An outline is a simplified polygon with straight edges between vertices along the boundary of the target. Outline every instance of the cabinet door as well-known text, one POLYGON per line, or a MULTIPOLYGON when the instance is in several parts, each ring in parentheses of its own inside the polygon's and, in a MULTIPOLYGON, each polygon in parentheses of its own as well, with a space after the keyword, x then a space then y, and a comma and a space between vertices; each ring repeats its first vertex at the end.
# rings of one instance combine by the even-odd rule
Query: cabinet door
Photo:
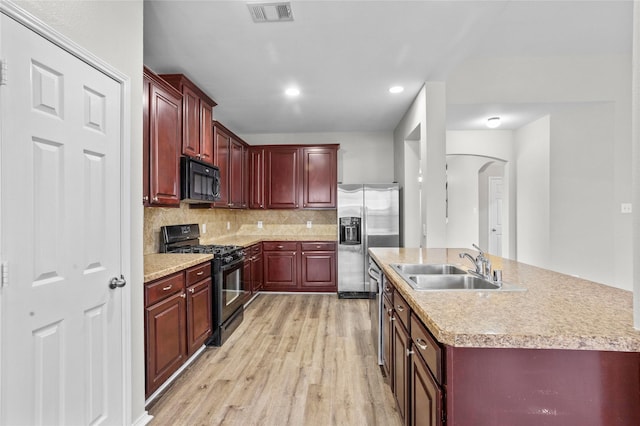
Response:
POLYGON ((210 277, 187 288, 186 296, 187 308, 187 355, 189 356, 196 352, 212 334, 212 281, 210 277))
POLYGON ((305 148, 302 150, 303 162, 303 208, 336 208, 337 178, 337 150, 334 148, 305 148))
POLYGON ((221 181, 220 190, 220 199, 214 203, 214 206, 219 207, 229 207, 229 163, 230 137, 227 133, 218 126, 214 126, 214 164, 219 168, 221 181))
POLYGON ((335 245, 332 243, 302 243, 301 258, 301 286, 303 290, 322 291, 336 291, 336 258, 335 245), (316 245, 321 248, 329 250, 322 250, 314 249, 316 245))
POLYGON ((265 151, 267 165, 265 183, 265 193, 267 200, 267 209, 294 209, 299 207, 298 201, 299 191, 299 152, 297 148, 291 148, 271 147, 265 151))
POLYGON ((287 291, 297 290, 297 253, 294 251, 263 251, 264 263, 264 290, 287 291))
POLYGON ((409 367, 408 363, 409 359, 408 355, 408 351, 410 340, 408 333, 402 324, 397 318, 397 314, 394 313, 393 332, 392 358, 391 362, 393 370, 392 374, 393 388, 393 392, 400 415, 406 421, 408 413, 408 404, 407 391, 409 367))
POLYGON ((429 371, 425 362, 419 354, 414 354, 411 358, 411 367, 410 390, 409 395, 411 411, 409 424, 412 426, 434 426, 442 424, 442 392, 429 371))
POLYGON ((253 276, 252 260, 251 255, 246 253, 251 251, 249 249, 245 249, 245 259, 243 264, 242 285, 244 291, 248 299, 254 293, 253 276))
POLYGON ((178 206, 180 202, 179 173, 179 160, 181 149, 181 137, 182 101, 170 92, 155 84, 151 84, 150 89, 149 118, 149 196, 151 205, 169 205, 178 206))
POLYGON ((151 80, 143 73, 143 204, 145 207, 150 205, 150 178, 149 169, 150 149, 149 145, 150 141, 149 136, 150 131, 149 127, 150 91, 151 80))
POLYGON ((252 263, 252 275, 254 292, 261 291, 264 285, 263 273, 264 263, 262 250, 260 253, 254 255, 252 263))
POLYGON ((196 92, 186 85, 183 85, 182 89, 183 99, 183 129, 182 150, 182 154, 192 157, 200 158, 200 98, 196 92))
POLYGON ((213 164, 214 152, 213 129, 212 112, 213 106, 209 104, 205 101, 201 99, 200 104, 200 159, 208 163, 213 164))
POLYGON ((383 297, 383 313, 382 311, 383 319, 382 327, 383 341, 383 347, 382 356, 384 373, 386 374, 387 380, 391 387, 393 385, 392 374, 393 370, 390 368, 392 356, 392 329, 393 307, 392 303, 388 299, 387 297, 383 297))
POLYGON ((241 208, 243 204, 243 197, 244 181, 243 177, 244 171, 244 152, 242 143, 232 138, 230 140, 230 154, 229 183, 229 205, 233 208, 241 208))
POLYGON ((185 333, 186 329, 185 294, 181 292, 157 304, 145 309, 146 339, 146 397, 151 394, 182 365, 186 357, 187 350, 185 333))
POLYGON ((254 209, 265 209, 264 186, 264 180, 265 172, 264 168, 265 164, 264 157, 264 148, 249 147, 249 208, 254 209))

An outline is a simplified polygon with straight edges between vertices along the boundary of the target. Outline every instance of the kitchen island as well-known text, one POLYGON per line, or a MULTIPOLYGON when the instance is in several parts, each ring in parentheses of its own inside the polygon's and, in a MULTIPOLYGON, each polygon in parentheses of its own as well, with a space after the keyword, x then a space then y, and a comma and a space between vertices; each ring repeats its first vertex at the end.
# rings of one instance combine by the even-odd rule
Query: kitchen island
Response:
POLYGON ((395 263, 447 263, 469 268, 471 263, 458 257, 462 249, 427 249, 375 248, 369 250, 392 286, 397 299, 410 306, 412 320, 404 328, 407 339, 392 337, 394 346, 406 343, 407 357, 416 350, 414 334, 423 325, 436 342, 436 351, 428 379, 434 382, 434 391, 426 395, 414 392, 423 375, 412 360, 399 370, 392 359, 391 375, 406 372, 407 395, 400 395, 399 405, 405 404, 406 415, 412 420, 423 404, 433 404, 434 410, 442 408, 442 418, 436 415, 438 425, 446 417, 446 424, 503 425, 509 424, 528 425, 640 425, 640 331, 633 329, 632 293, 592 282, 501 258, 489 256, 494 269, 503 270, 504 290, 482 291, 416 291, 388 265, 395 263), (507 291, 512 284, 523 287, 525 291, 507 291), (428 400, 433 395, 442 399, 438 401, 428 400))

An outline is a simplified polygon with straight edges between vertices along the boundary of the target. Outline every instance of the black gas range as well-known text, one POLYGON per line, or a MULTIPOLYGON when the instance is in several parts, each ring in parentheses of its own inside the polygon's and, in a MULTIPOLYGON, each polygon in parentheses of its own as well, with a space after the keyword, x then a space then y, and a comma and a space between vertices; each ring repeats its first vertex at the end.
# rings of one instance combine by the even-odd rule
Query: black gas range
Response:
POLYGON ((213 254, 212 267, 213 289, 212 293, 213 319, 213 333, 211 338, 207 341, 207 345, 221 346, 242 321, 243 317, 243 305, 247 294, 244 289, 243 274, 244 255, 242 246, 232 245, 206 245, 200 244, 200 233, 198 224, 165 226, 161 228, 160 253, 180 253, 213 254))

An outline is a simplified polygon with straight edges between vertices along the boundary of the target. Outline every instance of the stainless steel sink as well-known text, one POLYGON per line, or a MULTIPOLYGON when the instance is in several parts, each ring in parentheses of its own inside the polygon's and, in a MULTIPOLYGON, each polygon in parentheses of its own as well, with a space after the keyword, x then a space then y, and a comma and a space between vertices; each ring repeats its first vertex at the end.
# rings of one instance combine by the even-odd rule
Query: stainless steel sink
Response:
POLYGON ((448 264, 391 264, 390 266, 400 274, 411 275, 456 275, 460 274, 463 275, 468 273, 466 271, 454 265, 448 264))
POLYGON ((413 289, 421 291, 522 291, 527 289, 506 283, 496 283, 490 280, 468 272, 454 265, 448 264, 389 264, 413 289))
POLYGON ((500 286, 490 281, 471 275, 409 275, 409 284, 417 290, 499 290, 500 286))

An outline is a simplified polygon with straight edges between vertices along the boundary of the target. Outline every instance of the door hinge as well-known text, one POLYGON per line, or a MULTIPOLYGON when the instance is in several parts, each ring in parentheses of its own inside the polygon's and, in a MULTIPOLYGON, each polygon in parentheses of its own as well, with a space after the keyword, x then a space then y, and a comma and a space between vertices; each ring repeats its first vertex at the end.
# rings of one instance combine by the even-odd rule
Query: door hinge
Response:
POLYGON ((8 262, 5 261, 0 264, 0 288, 3 288, 8 285, 9 281, 9 271, 8 262))
POLYGON ((0 59, 0 86, 5 85, 7 85, 7 71, 8 73, 7 61, 4 59, 0 59))

